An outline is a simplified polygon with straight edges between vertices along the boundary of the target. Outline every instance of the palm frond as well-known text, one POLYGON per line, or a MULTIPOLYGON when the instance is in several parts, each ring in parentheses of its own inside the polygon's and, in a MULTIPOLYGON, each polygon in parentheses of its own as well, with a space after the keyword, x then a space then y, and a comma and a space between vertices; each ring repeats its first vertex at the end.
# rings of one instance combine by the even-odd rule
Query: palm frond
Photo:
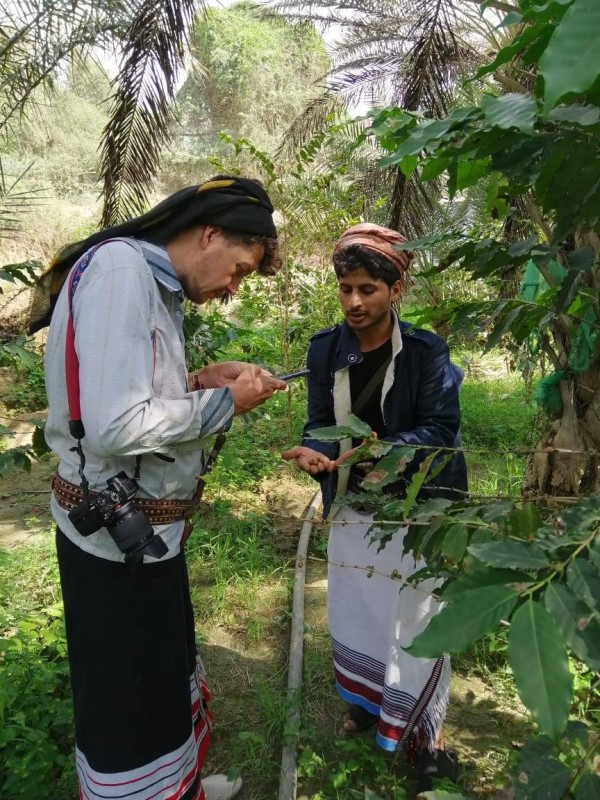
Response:
POLYGON ((173 116, 172 107, 179 76, 186 54, 192 25, 198 10, 204 11, 203 0, 158 0, 140 4, 123 45, 123 62, 115 86, 108 123, 104 131, 101 153, 101 173, 104 185, 104 204, 102 225, 107 226, 142 212, 148 201, 148 189, 158 170, 161 148, 169 139, 169 124, 173 116))
POLYGON ((56 76, 57 68, 76 50, 83 55, 95 48, 109 47, 126 29, 129 12, 119 0, 82 1, 78 0, 25 0, 19 4, 3 0, 0 9, 3 24, 0 28, 0 130, 9 124, 13 117, 24 112, 36 89, 42 85, 51 85, 56 76))
MULTIPOLYGON (((341 39, 332 54, 332 65, 327 77, 328 93, 341 99, 346 108, 368 105, 396 104, 410 111, 418 111, 428 116, 441 116, 448 113, 465 73, 478 59, 472 39, 489 34, 489 24, 484 20, 473 35, 473 10, 458 0, 405 0, 402 4, 391 0, 352 0, 340 3, 335 0, 320 0, 318 5, 310 0, 274 0, 269 7, 289 20, 302 18, 341 26, 341 39)), ((421 187, 415 174, 408 180, 397 170, 392 183, 390 206, 390 224, 412 236, 421 236, 437 197, 436 186, 421 187)), ((301 121, 292 127, 295 133, 294 146, 299 144, 298 132, 302 133, 305 129, 301 121)), ((386 174, 386 183, 390 184, 390 176, 386 174)))
POLYGON ((300 115, 295 118, 283 136, 280 144, 274 156, 275 160, 288 158, 298 151, 305 143, 326 126, 327 120, 337 118, 343 113, 344 107, 340 100, 330 93, 326 92, 309 103, 300 115))
POLYGON ((0 159, 0 238, 8 238, 21 230, 21 214, 32 209, 43 201, 43 196, 41 190, 22 189, 20 185, 29 170, 31 165, 14 177, 8 176, 5 172, 3 163, 0 159))

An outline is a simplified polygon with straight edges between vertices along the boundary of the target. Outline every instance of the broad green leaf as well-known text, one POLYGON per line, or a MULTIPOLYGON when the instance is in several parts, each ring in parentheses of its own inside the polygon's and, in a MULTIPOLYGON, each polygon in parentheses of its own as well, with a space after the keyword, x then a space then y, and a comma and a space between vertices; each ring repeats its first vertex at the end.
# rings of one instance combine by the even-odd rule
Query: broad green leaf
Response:
POLYGON ((488 337, 486 343, 483 353, 485 354, 489 352, 498 345, 501 339, 507 332, 517 317, 523 312, 527 313, 527 310, 521 307, 514 308, 498 322, 497 321, 491 333, 488 337))
POLYGON ((494 72, 498 67, 511 61, 528 46, 540 36, 546 32, 546 25, 541 22, 525 28, 522 33, 513 40, 510 45, 499 50, 493 61, 479 69, 475 76, 478 79, 494 72))
POLYGON ((50 452, 50 449, 46 441, 44 431, 44 427, 37 424, 34 429, 32 439, 32 449, 36 456, 40 456, 50 452))
POLYGON ((556 746, 545 736, 527 740, 522 750, 519 752, 513 774, 513 783, 515 800, 562 800, 565 791, 571 779, 570 770, 557 759, 558 754, 556 746))
POLYGON ((524 539, 528 539, 540 528, 543 523, 542 517, 534 503, 525 502, 520 506, 515 505, 510 513, 508 521, 508 529, 510 534, 524 539))
POLYGON ((590 559, 600 570, 600 536, 596 536, 590 547, 589 553, 590 555, 590 559))
POLYGON ((406 517, 414 504, 418 494, 428 475, 429 470, 433 461, 437 454, 437 450, 422 461, 419 466, 419 469, 414 473, 406 490, 405 498, 402 503, 404 517, 406 517))
POLYGON ((441 555, 453 563, 458 563, 463 557, 465 553, 468 540, 468 530, 466 524, 462 523, 453 523, 446 529, 441 547, 441 555))
POLYGON ((465 159, 458 162, 457 170, 457 183, 456 187, 457 191, 461 191, 475 184, 485 175, 490 171, 491 159, 465 159))
POLYGON ((433 158, 430 158, 424 165, 420 173, 420 179, 424 182, 434 180, 442 174, 446 168, 447 164, 447 159, 440 157, 433 158))
POLYGON ((467 591, 477 588, 494 585, 501 585, 518 591, 534 582, 526 573, 507 569, 497 569, 485 567, 470 572, 461 574, 457 579, 452 581, 443 591, 441 596, 446 601, 452 601, 460 597, 467 591))
POLYGON ((367 787, 365 787, 364 796, 364 800, 381 800, 380 796, 373 791, 367 787))
POLYGON ((583 558, 576 558, 569 566, 567 570, 567 583, 580 600, 584 602, 595 614, 600 614, 600 572, 596 566, 583 558))
POLYGON ((523 16, 520 12, 512 11, 507 14, 502 21, 498 27, 508 27, 513 26, 518 24, 523 20, 523 16))
POLYGON ((4 350, 19 358, 26 367, 34 367, 39 360, 39 356, 36 354, 31 352, 25 347, 21 345, 20 340, 15 341, 4 344, 4 350))
POLYGON ((445 652, 461 652, 468 648, 474 641, 485 633, 495 630, 501 619, 508 617, 516 604, 519 593, 502 586, 487 586, 479 589, 474 589, 463 594, 452 603, 443 608, 430 622, 427 628, 413 640, 412 644, 405 649, 413 656, 429 658, 438 657, 445 652))
POLYGON ((381 458, 389 452, 393 447, 392 443, 376 439, 370 438, 355 449, 352 455, 343 461, 342 467, 348 467, 363 462, 381 458))
POLYGON ((555 523, 563 534, 574 540, 581 541, 587 537, 589 532, 595 528, 598 521, 600 521, 600 498, 597 494, 591 496, 575 504, 569 508, 564 509, 556 519, 555 523))
POLYGON ((575 792, 575 800, 600 800, 600 776, 586 772, 582 776, 577 785, 575 792))
POLYGON ((400 168, 403 174, 406 178, 410 178, 416 167, 419 159, 418 155, 409 155, 404 157, 400 163, 400 168))
POLYGON ((512 617, 509 633, 509 660, 517 688, 522 701, 529 710, 542 732, 554 740, 558 740, 566 726, 571 703, 572 677, 569 671, 568 656, 562 635, 555 621, 540 603, 530 599, 519 608, 512 617))
POLYGON ((548 560, 542 549, 535 545, 504 540, 506 541, 490 542, 471 545, 468 549, 473 556, 484 563, 492 566, 523 569, 538 569, 548 566, 548 560))
POLYGON ((600 670, 600 623, 592 615, 591 609, 577 598, 566 586, 554 581, 547 586, 544 597, 545 607, 558 625, 568 646, 578 658, 593 670, 600 670))
POLYGON ((523 22, 546 22, 562 18, 564 10, 573 0, 548 0, 542 5, 534 5, 527 9, 523 14, 523 22))
POLYGON ((414 457, 415 453, 415 448, 411 447, 395 447, 390 444, 389 452, 380 460, 372 471, 368 473, 362 483, 363 488, 370 490, 378 490, 383 487, 398 480, 398 475, 402 473, 406 467, 414 457))
POLYGON ((309 436, 319 441, 340 441, 346 438, 368 438, 371 434, 371 428, 364 422, 354 415, 349 414, 345 424, 340 426, 332 426, 313 429, 307 432, 309 436))
POLYGON ((496 97, 489 95, 483 96, 481 105, 486 119, 490 125, 505 129, 515 128, 525 133, 533 133, 537 109, 536 101, 532 94, 510 93, 496 97))
POLYGON ((548 45, 539 62, 540 72, 544 79, 545 95, 545 109, 547 113, 564 97, 572 93, 583 94, 594 85, 600 74, 600 47, 598 47, 598 32, 600 28, 600 3, 596 0, 574 0, 552 35, 548 45))
POLYGON ((590 126, 595 125, 600 122, 600 109, 595 106, 573 104, 575 105, 561 106, 553 109, 548 116, 548 120, 552 122, 561 122, 574 123, 583 126, 590 126))
POLYGON ((427 800, 467 800, 462 794, 455 792, 451 792, 440 790, 431 790, 433 791, 421 792, 418 797, 423 797, 427 800))

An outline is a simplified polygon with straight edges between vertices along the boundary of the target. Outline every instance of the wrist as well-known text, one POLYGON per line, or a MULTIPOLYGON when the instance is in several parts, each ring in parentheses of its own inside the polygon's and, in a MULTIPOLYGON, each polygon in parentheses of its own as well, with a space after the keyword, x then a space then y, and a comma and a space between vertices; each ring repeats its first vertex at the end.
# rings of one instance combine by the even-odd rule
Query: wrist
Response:
POLYGON ((202 380, 201 373, 202 375, 202 370, 198 370, 188 374, 188 391, 194 391, 203 390, 206 388, 202 380))

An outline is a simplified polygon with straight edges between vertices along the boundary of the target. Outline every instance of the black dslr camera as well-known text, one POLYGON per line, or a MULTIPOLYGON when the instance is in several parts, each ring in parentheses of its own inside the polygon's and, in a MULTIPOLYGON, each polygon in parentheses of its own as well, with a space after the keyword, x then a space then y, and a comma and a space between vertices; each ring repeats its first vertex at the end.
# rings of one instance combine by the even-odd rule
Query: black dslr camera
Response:
POLYGON ((125 563, 132 567, 141 564, 145 554, 160 559, 168 552, 168 548, 160 537, 154 534, 153 528, 144 513, 138 509, 132 499, 138 491, 138 483, 123 471, 107 480, 108 488, 97 494, 91 499, 85 500, 73 508, 68 515, 71 522, 80 534, 86 537, 104 527, 108 530, 119 550, 125 554, 125 563))

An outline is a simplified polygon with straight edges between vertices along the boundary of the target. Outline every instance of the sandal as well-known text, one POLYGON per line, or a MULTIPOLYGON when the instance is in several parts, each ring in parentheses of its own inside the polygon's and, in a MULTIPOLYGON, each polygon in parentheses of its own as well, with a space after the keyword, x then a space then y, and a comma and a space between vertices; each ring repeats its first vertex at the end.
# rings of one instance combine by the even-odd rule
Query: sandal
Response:
POLYGON ((379 715, 371 713, 358 704, 349 704, 346 718, 344 721, 344 729, 346 733, 350 735, 364 731, 374 726, 379 720, 379 715), (355 727, 349 728, 345 728, 348 722, 353 722, 355 727))
POLYGON ((423 792, 431 791, 433 787, 433 779, 446 778, 455 782, 458 772, 458 758, 455 750, 444 750, 436 749, 432 752, 426 749, 422 751, 419 767, 418 780, 416 791, 417 798, 423 792))

